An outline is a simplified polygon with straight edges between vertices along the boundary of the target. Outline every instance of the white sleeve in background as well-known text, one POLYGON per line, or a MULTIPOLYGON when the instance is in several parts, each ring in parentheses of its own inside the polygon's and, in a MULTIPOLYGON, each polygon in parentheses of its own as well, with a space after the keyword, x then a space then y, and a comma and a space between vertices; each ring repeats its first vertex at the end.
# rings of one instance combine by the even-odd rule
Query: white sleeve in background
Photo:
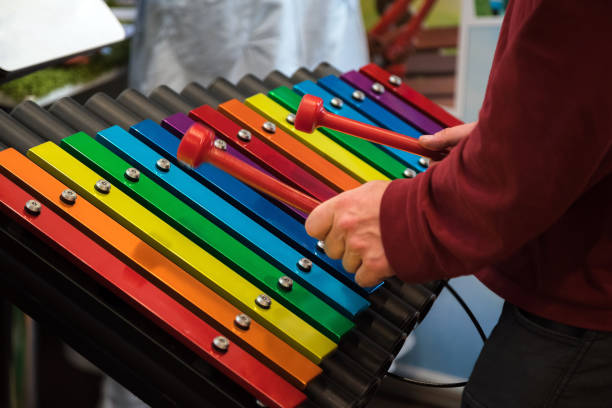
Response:
POLYGON ((146 93, 158 85, 166 84, 178 91, 191 81, 197 81, 205 85, 220 75, 231 81, 236 81, 246 74, 251 73, 261 78, 276 68, 289 75, 302 65, 312 69, 320 62, 327 61, 341 70, 354 69, 368 62, 367 42, 358 0, 205 0, 142 0, 132 46, 130 66, 130 85, 146 93))

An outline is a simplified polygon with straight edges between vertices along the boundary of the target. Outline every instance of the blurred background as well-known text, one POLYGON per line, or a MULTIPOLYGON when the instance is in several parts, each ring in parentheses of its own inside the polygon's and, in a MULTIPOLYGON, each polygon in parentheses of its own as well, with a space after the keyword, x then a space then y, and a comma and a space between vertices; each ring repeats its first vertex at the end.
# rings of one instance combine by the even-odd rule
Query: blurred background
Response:
MULTIPOLYGON (((318 2, 316 7, 305 6, 310 2, 205 1, 198 4, 188 1, 114 0, 106 2, 125 29, 126 39, 93 52, 50 65, 15 79, 0 81, 0 109, 8 111, 24 100, 32 100, 45 107, 68 95, 82 103, 96 92, 102 91, 114 97, 129 86, 145 91, 164 82, 179 89, 188 81, 197 80, 205 85, 220 74, 238 78, 245 73, 262 73, 277 68, 289 76, 300 66, 312 68, 325 59, 342 70, 355 69, 371 60, 400 76, 412 87, 466 121, 476 120, 482 101, 506 1, 482 0, 354 0, 329 0, 318 2), (259 18, 251 36, 234 38, 228 44, 222 41, 246 30, 240 22, 259 18), (291 14, 302 16, 300 24, 291 21, 291 14), (187 20, 194 9, 203 13, 187 20), (201 52, 187 52, 199 44, 201 52), (267 7, 274 12, 261 12, 261 7, 267 7)), ((12 364, 7 384, 11 407, 62 407, 139 406, 137 401, 110 380, 15 308, 3 303, 2 314, 13 330, 3 328, 2 352, 12 364)), ((438 381, 452 381, 468 377, 482 344, 469 320, 447 292, 443 292, 425 321, 417 329, 393 367, 396 372, 417 378, 438 381)), ((487 333, 492 329, 501 309, 501 301, 471 276, 452 280, 455 287, 471 307, 487 333)), ((451 406, 455 406, 460 390, 455 390, 451 406)))

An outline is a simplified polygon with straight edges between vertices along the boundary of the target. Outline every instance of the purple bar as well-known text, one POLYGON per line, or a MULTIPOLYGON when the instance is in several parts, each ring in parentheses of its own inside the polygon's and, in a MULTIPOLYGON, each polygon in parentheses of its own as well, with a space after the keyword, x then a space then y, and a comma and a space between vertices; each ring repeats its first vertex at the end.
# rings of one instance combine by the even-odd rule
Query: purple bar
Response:
POLYGON ((375 100, 385 107, 401 117, 407 122, 427 134, 432 134, 442 130, 443 127, 427 116, 393 94, 385 90, 384 92, 380 94, 373 91, 371 86, 376 82, 357 71, 350 71, 340 76, 344 81, 361 90, 369 97, 375 100))
MULTIPOLYGON (((183 135, 195 122, 185 114, 181 113, 176 113, 161 121, 161 126, 168 131, 179 138, 182 138, 183 135)), ((227 144, 227 153, 239 159, 247 164, 272 177, 277 178, 234 148, 227 144)), ((290 206, 280 202, 270 197, 267 197, 277 205, 297 215, 305 220, 308 215, 290 206)))

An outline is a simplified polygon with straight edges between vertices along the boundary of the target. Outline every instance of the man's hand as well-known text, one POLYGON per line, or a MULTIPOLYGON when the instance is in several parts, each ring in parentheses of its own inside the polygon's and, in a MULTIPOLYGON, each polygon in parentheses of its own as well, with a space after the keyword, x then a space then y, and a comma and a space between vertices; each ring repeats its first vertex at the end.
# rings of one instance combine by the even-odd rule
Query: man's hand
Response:
POLYGON ((349 273, 356 273, 355 280, 361 287, 372 286, 394 275, 385 254, 381 238, 380 223, 380 206, 383 194, 390 181, 372 181, 352 190, 340 194, 316 207, 306 221, 305 227, 308 234, 325 242, 325 251, 328 256, 334 259, 342 259, 343 266, 349 273))
POLYGON ((444 129, 432 135, 423 135, 418 139, 421 146, 428 149, 436 151, 449 151, 463 139, 473 130, 477 123, 478 122, 473 122, 444 129))

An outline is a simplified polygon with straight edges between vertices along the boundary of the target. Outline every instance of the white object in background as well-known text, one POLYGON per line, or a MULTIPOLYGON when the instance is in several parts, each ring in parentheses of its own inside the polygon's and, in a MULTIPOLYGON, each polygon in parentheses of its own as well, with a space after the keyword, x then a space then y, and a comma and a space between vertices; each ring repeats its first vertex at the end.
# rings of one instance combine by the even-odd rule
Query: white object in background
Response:
POLYGON ((124 29, 103 0, 0 0, 0 77, 19 71, 32 69, 55 60, 59 60, 123 40, 125 36, 124 29))
POLYGON ((483 102, 491 66, 502 22, 504 16, 479 17, 475 15, 474 0, 462 0, 462 6, 459 45, 459 56, 457 62, 457 71, 455 99, 456 110, 459 118, 466 122, 471 122, 477 120, 480 108, 483 102))

